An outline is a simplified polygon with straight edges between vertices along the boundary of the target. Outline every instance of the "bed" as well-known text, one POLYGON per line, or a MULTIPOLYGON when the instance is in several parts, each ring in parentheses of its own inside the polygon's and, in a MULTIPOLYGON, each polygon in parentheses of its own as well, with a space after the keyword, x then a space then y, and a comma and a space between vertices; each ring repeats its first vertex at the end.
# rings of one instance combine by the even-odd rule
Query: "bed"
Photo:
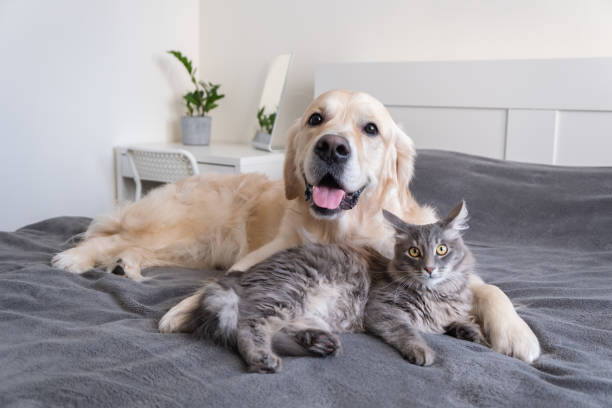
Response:
POLYGON ((565 167, 525 164, 437 150, 420 150, 412 189, 417 199, 446 211, 464 197, 473 216, 466 237, 478 261, 479 274, 505 291, 541 341, 543 355, 532 366, 481 346, 444 336, 426 336, 438 356, 432 367, 411 366, 382 341, 365 334, 342 335, 344 353, 334 358, 284 358, 284 372, 274 375, 247 374, 240 358, 230 351, 183 334, 161 335, 155 327, 163 312, 196 288, 203 277, 220 272, 154 267, 144 272, 151 279, 140 284, 96 269, 79 276, 50 267, 51 255, 70 246, 75 236, 85 230, 91 219, 65 216, 47 220, 10 232, 0 232, 0 407, 75 406, 118 407, 122 406, 385 407, 410 406, 534 406, 543 407, 610 406, 612 399, 612 168, 565 167))
POLYGON ((487 60, 473 61, 421 61, 330 63, 317 66, 315 76, 315 96, 333 88, 355 89, 372 94, 386 106, 394 118, 414 140, 418 148, 433 148, 522 162, 578 166, 612 166, 612 94, 612 58, 569 58, 564 59, 487 60))

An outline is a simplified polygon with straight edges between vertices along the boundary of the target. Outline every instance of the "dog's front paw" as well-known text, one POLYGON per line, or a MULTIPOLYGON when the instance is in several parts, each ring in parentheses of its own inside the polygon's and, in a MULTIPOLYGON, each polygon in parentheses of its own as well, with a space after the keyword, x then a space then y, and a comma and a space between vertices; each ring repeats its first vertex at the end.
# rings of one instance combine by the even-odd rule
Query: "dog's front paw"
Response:
POLYGON ((280 372, 282 368, 282 363, 280 357, 272 353, 262 351, 256 355, 251 357, 248 362, 248 370, 249 372, 270 374, 280 372))
POLYGON ((435 353, 430 347, 425 344, 417 343, 412 343, 405 346, 400 351, 403 357, 409 362, 416 365, 425 366, 431 365, 435 359, 435 353))
POLYGON ((539 342, 537 338, 531 329, 527 324, 519 315, 515 313, 503 319, 491 321, 484 325, 486 333, 492 348, 498 352, 513 357, 520 359, 530 364, 539 357, 541 353, 539 342))
POLYGON ((500 353, 520 359, 528 363, 532 362, 540 356, 540 346, 537 338, 529 326, 516 312, 509 298, 496 286, 484 284, 478 277, 474 277, 470 285, 471 290, 474 296, 473 312, 481 323, 482 328, 492 348, 500 353))

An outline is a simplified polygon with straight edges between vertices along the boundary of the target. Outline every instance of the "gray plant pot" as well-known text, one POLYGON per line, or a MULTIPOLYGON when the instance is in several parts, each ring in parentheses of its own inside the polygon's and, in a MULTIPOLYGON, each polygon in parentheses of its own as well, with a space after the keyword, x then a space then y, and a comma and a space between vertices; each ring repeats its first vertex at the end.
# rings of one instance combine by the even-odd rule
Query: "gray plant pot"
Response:
POLYGON ((207 116, 181 116, 182 140, 183 144, 188 145, 210 145, 211 125, 211 117, 207 116))
POLYGON ((272 151, 271 146, 271 135, 261 130, 258 130, 255 135, 252 141, 252 146, 257 149, 267 151, 272 151))

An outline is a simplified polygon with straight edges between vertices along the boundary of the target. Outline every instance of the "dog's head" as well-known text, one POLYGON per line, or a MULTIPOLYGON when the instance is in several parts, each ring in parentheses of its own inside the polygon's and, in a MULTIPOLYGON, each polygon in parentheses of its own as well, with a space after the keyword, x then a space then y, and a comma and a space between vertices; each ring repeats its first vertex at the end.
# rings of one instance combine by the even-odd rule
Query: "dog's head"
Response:
POLYGON ((335 90, 323 94, 313 101, 304 114, 290 129, 284 168, 285 194, 288 201, 302 196, 310 206, 310 211, 314 217, 332 219, 353 208, 375 192, 395 190, 395 194, 403 195, 412 177, 415 153, 412 140, 399 129, 384 106, 369 94, 342 90, 335 90))

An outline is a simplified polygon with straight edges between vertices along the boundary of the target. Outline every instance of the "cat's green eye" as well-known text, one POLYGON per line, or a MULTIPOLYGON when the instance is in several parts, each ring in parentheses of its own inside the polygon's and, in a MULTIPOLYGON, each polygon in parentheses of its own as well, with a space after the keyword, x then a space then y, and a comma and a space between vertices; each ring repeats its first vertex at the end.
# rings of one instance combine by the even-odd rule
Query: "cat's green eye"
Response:
POLYGON ((414 247, 410 247, 408 251, 408 254, 412 257, 417 258, 421 256, 421 252, 418 248, 414 247))
POLYGON ((448 247, 446 245, 442 244, 440 244, 436 249, 436 253, 440 256, 446 255, 448 251, 448 247))

